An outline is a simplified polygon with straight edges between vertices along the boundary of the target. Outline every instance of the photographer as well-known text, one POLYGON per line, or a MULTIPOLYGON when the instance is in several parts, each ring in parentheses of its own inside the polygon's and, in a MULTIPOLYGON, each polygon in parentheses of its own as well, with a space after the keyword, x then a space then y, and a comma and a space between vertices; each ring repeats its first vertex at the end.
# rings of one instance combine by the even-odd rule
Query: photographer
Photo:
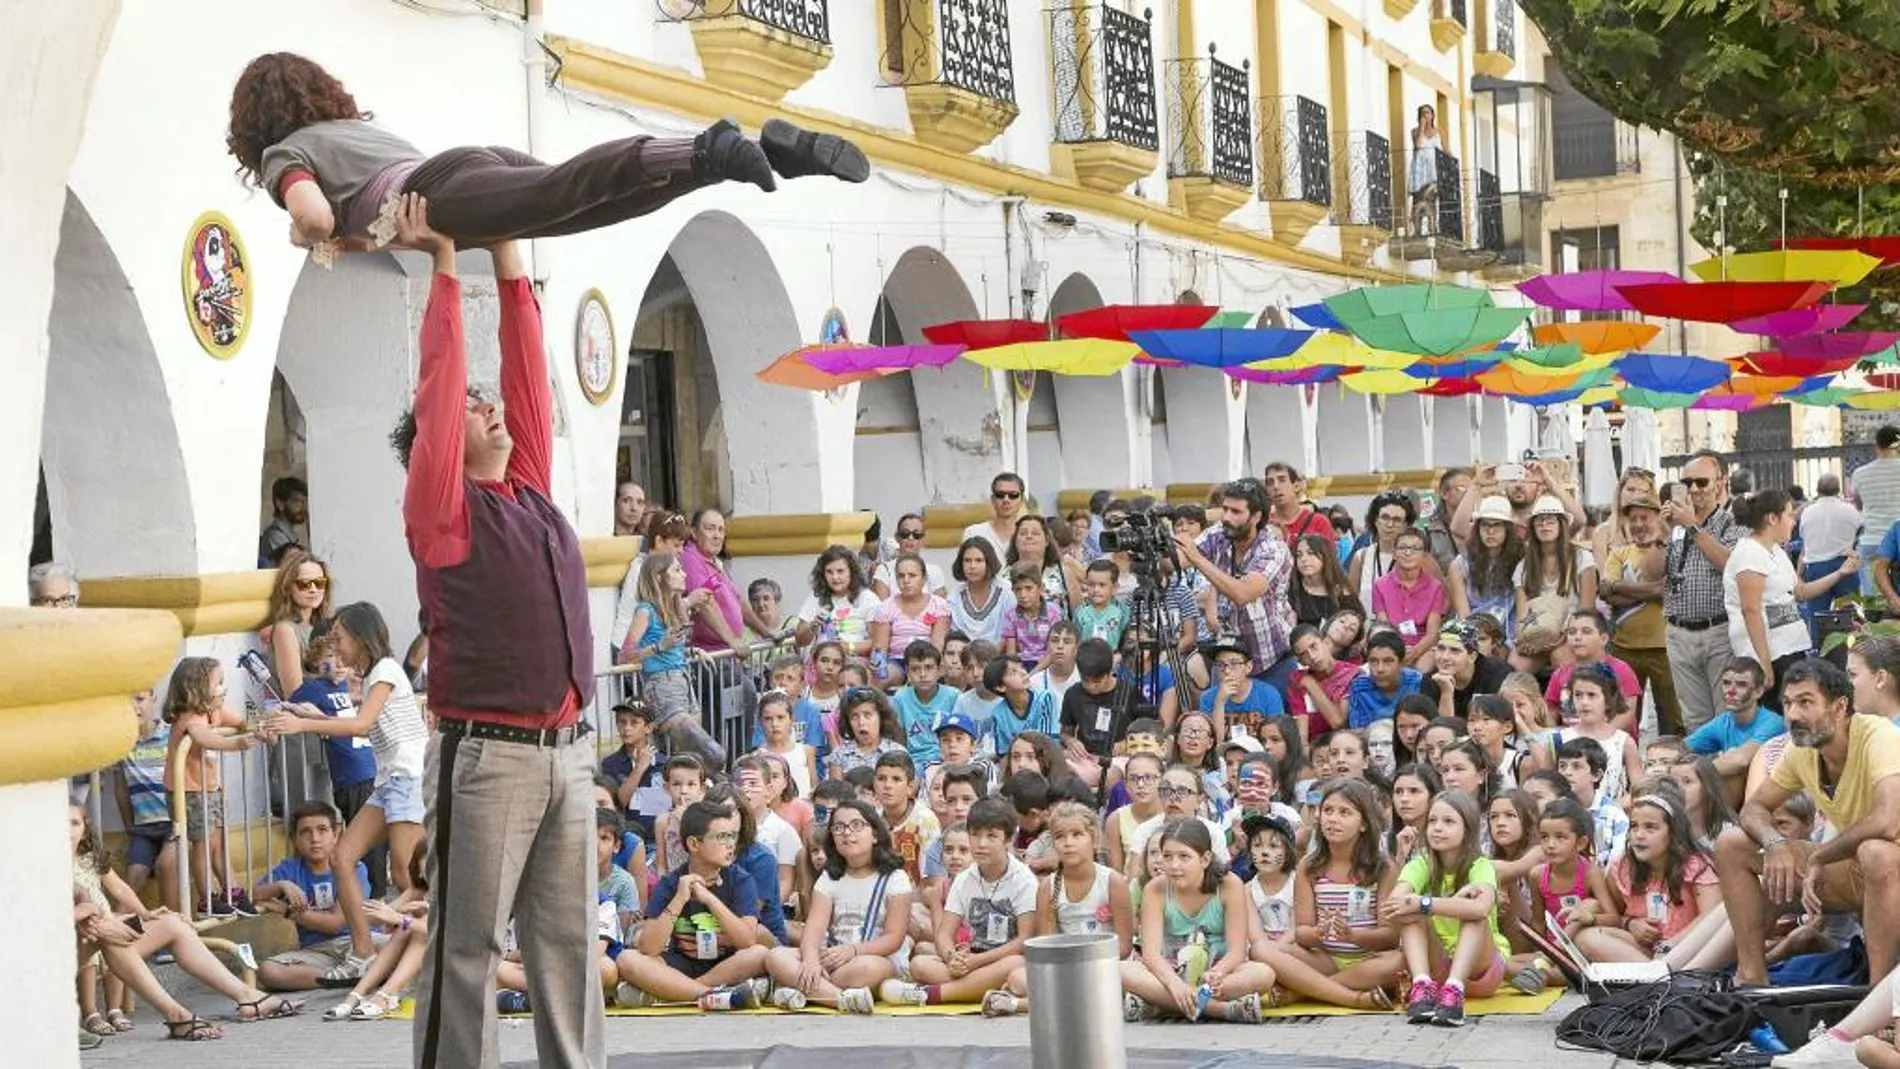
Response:
POLYGON ((1250 478, 1224 484, 1220 491, 1222 523, 1196 540, 1178 535, 1175 541, 1183 564, 1197 569, 1213 588, 1217 630, 1239 636, 1260 676, 1281 690, 1296 665, 1290 656, 1289 635, 1295 623, 1287 593, 1293 569, 1292 558, 1281 538, 1263 532, 1266 507, 1260 483, 1250 478))

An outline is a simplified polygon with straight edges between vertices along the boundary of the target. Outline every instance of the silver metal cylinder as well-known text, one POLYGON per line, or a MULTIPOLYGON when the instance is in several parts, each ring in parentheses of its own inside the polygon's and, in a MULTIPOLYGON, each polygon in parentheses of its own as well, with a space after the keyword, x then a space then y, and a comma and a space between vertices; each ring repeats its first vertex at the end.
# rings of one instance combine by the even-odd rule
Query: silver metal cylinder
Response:
POLYGON ((1032 1008, 1029 1018, 1033 1069, 1126 1069, 1117 937, 1113 933, 1044 935, 1029 940, 1026 946, 1028 991, 1032 1008))

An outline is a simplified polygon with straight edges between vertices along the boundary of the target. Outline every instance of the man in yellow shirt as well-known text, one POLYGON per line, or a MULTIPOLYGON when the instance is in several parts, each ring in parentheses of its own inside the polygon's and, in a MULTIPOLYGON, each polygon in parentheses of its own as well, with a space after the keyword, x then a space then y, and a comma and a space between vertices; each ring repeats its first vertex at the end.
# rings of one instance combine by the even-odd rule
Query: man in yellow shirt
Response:
POLYGON ((1783 704, 1792 746, 1743 806, 1739 824, 1722 832, 1716 847, 1716 865, 1736 942, 1738 985, 1766 983, 1765 938, 1770 912, 1856 911, 1862 918, 1871 976, 1884 976, 1894 968, 1900 935, 1900 858, 1900 729, 1883 717, 1853 714, 1850 680, 1843 670, 1829 662, 1811 658, 1791 666, 1783 682, 1783 704), (1787 840, 1776 832, 1771 814, 1796 792, 1806 792, 1839 835, 1823 844, 1787 840))
POLYGON ((1611 654, 1631 666, 1640 683, 1654 687, 1659 733, 1669 735, 1685 734, 1671 673, 1665 638, 1662 602, 1667 584, 1660 502, 1652 492, 1642 498, 1627 500, 1621 509, 1629 540, 1610 552, 1600 568, 1599 596, 1611 606, 1614 624, 1611 654))

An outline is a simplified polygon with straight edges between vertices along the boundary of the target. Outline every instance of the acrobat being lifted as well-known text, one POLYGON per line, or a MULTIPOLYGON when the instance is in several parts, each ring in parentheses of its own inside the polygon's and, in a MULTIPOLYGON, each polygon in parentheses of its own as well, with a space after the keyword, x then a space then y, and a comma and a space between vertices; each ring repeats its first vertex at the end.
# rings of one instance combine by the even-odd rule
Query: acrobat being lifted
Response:
POLYGON ((291 241, 326 262, 338 249, 380 249, 393 239, 401 196, 415 192, 427 198, 429 226, 464 247, 486 246, 509 240, 580 233, 651 213, 686 193, 726 181, 743 181, 772 192, 777 177, 829 176, 852 182, 865 182, 870 170, 862 151, 844 138, 804 130, 782 119, 768 120, 755 143, 730 120, 721 120, 692 138, 629 137, 597 145, 556 166, 507 147, 461 146, 430 156, 372 122, 339 80, 307 58, 284 52, 259 55, 246 66, 233 89, 227 145, 245 182, 262 188, 291 215, 291 241))

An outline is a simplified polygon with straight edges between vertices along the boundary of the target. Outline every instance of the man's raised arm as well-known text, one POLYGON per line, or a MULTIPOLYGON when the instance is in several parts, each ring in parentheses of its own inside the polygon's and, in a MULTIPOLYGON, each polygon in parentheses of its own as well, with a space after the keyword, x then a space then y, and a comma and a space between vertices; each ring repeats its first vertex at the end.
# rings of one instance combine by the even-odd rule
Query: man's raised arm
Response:
POLYGON ((510 479, 533 487, 544 496, 551 496, 553 401, 544 343, 541 313, 516 243, 506 242, 493 248, 500 312, 501 388, 507 429, 514 444, 507 471, 510 479))
POLYGON ((429 252, 433 258, 431 289, 420 334, 421 367, 414 409, 416 433, 410 456, 403 514, 412 552, 418 562, 437 569, 465 561, 470 548, 464 472, 467 400, 467 367, 460 289, 453 242, 426 227, 426 202, 413 194, 405 199, 398 225, 399 244, 429 252))

